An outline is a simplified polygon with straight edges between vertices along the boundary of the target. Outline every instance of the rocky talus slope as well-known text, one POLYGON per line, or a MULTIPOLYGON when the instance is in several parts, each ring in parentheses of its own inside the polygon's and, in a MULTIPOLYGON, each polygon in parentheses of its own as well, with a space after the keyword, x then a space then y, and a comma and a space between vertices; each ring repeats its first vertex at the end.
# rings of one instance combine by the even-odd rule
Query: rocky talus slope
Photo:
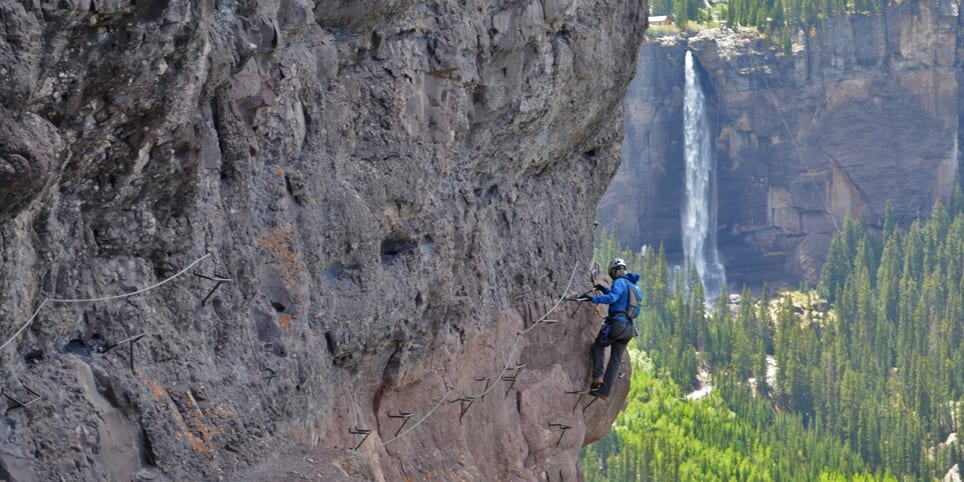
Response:
POLYGON ((628 389, 622 381, 612 402, 589 405, 567 392, 587 384, 588 350, 599 316, 590 306, 555 302, 565 293, 587 290, 594 212, 620 160, 623 101, 645 25, 645 3, 634 0, 268 0, 167 1, 67 0, 0 2, 0 336, 0 379, 7 404, 0 421, 0 479, 20 481, 79 480, 577 480, 579 448, 608 429, 628 389))
POLYGON ((685 197, 683 149, 683 61, 686 49, 692 51, 701 72, 717 162, 718 224, 717 238, 728 275, 736 290, 743 282, 757 286, 766 281, 798 286, 801 281, 815 282, 832 234, 849 215, 879 230, 889 201, 898 220, 905 222, 927 215, 936 199, 948 200, 960 165, 961 60, 962 28, 958 2, 947 0, 913 0, 894 3, 881 12, 828 19, 809 30, 796 32, 788 51, 745 29, 713 29, 688 37, 665 37, 647 41, 639 53, 639 74, 627 99, 627 158, 602 204, 603 226, 612 226, 625 244, 665 244, 669 258, 681 258, 680 209, 685 197))

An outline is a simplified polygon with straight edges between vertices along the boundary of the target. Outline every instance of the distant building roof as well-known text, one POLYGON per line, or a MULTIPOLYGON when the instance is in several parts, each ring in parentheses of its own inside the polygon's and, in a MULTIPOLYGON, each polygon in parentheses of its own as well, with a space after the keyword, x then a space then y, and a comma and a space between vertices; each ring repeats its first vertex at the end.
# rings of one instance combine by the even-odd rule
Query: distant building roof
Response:
POLYGON ((672 20, 670 16, 666 15, 659 15, 655 16, 648 16, 648 23, 653 24, 660 24, 671 23, 672 20))

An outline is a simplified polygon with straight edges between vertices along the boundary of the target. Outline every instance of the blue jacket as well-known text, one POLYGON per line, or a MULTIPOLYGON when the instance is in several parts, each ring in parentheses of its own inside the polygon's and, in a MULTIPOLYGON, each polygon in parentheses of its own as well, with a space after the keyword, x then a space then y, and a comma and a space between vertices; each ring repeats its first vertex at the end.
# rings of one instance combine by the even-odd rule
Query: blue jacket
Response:
POLYGON ((608 293, 600 295, 592 296, 591 301, 597 304, 609 304, 608 318, 617 319, 621 321, 628 322, 628 318, 625 314, 628 308, 629 302, 628 290, 631 288, 627 285, 630 283, 636 284, 640 278, 639 274, 631 273, 615 279, 608 293))

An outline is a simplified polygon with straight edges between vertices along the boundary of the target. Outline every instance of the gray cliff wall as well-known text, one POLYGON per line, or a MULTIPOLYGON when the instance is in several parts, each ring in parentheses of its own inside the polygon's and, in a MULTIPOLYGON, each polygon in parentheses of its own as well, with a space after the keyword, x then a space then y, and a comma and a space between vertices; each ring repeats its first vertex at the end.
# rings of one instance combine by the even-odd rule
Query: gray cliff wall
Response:
POLYGON ((625 244, 665 244, 670 259, 681 259, 680 210, 684 199, 682 128, 683 55, 687 49, 693 51, 702 72, 716 148, 718 180, 718 242, 732 288, 767 281, 797 286, 801 280, 815 282, 833 231, 848 214, 873 228, 881 225, 888 200, 902 223, 927 214, 935 201, 949 197, 959 165, 959 55, 960 28, 957 2, 917 0, 897 4, 878 14, 833 18, 793 39, 792 53, 786 53, 745 32, 710 30, 688 38, 666 38, 647 41, 639 53, 639 74, 627 99, 626 159, 602 204, 602 212, 623 212, 602 220, 604 226, 613 226, 625 244))
POLYGON ((574 275, 570 293, 587 289, 594 209, 620 160, 622 103, 645 26, 645 2, 625 0, 433 1, 80 1, 0 3, 0 325, 3 392, 29 405, 8 404, 0 423, 0 477, 15 480, 292 480, 299 463, 324 480, 359 478, 382 480, 534 480, 553 473, 574 481, 579 476, 578 449, 607 430, 628 387, 621 383, 615 400, 581 411, 568 391, 586 384, 589 345, 599 320, 591 308, 564 303, 548 317, 560 321, 517 336, 552 308, 574 275), (161 282, 201 259, 181 276, 133 297, 79 303, 60 301, 132 292, 161 282), (453 401, 485 390, 485 376, 498 386, 473 403, 453 401), (402 437, 395 439, 402 412, 412 414, 402 437), (373 430, 356 454, 348 453, 362 438, 355 429, 373 430), (112 348, 113 344, 143 333, 144 338, 112 348), (234 280, 222 284, 193 274, 234 280))

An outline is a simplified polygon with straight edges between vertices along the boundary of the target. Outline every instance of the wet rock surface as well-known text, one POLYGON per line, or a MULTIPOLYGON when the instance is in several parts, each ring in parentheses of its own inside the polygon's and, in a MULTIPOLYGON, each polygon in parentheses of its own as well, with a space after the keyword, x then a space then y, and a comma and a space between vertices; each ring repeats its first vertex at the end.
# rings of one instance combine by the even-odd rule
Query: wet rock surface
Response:
POLYGON ((554 300, 587 289, 594 208, 620 160, 622 102, 645 25, 645 3, 609 0, 373 2, 307 1, 140 2, 80 0, 0 4, 0 302, 0 377, 8 402, 0 423, 0 477, 12 480, 536 480, 550 472, 578 478, 578 448, 608 428, 629 388, 622 383, 610 404, 595 403, 584 412, 569 391, 587 384, 589 347, 600 315, 589 307, 554 300), (490 392, 466 408, 457 400, 485 390, 484 376, 493 378, 490 392), (513 384, 497 375, 508 366, 521 366, 513 384), (519 336, 549 310, 558 323, 540 325, 519 336), (397 438, 401 412, 414 414, 397 438), (564 437, 548 422, 568 424, 564 437))

